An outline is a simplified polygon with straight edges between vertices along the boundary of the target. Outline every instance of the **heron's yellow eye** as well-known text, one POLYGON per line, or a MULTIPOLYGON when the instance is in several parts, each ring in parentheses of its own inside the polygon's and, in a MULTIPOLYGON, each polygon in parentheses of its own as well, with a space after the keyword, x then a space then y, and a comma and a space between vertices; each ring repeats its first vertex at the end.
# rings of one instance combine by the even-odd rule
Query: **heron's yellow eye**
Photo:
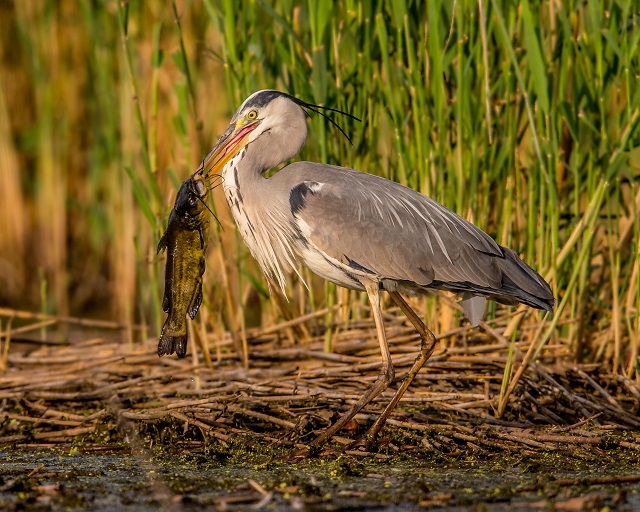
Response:
POLYGON ((257 112, 254 110, 250 111, 249 111, 246 116, 248 120, 255 120, 257 117, 257 112))

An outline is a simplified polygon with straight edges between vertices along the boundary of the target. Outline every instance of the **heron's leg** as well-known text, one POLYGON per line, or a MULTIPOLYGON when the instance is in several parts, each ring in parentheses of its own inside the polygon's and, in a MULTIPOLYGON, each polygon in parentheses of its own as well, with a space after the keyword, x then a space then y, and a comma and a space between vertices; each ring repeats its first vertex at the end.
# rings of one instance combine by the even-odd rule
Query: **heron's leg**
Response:
POLYGON ((384 425, 389 416, 419 371, 432 354, 435 347, 436 340, 434 335, 426 326, 410 306, 398 292, 389 292, 391 297, 394 301, 401 309, 418 332, 421 338, 421 345, 420 352, 411 368, 405 376, 401 385, 390 402, 378 418, 370 428, 364 438, 366 443, 370 444, 374 442, 377 435, 384 425))
POLYGON ((374 383, 353 406, 330 427, 311 443, 312 450, 320 447, 348 422, 364 407, 388 387, 394 376, 394 371, 385 334, 380 302, 380 292, 378 282, 371 282, 369 283, 364 283, 371 305, 381 352, 382 360, 382 366, 379 374, 374 383))

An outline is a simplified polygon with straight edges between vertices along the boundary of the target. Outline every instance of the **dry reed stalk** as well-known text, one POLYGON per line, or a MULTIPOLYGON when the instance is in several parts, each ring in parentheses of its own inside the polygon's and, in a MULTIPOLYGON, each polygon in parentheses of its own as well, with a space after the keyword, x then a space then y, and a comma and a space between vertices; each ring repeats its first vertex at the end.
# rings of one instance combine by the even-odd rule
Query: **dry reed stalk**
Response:
POLYGON ((13 309, 4 307, 0 307, 0 316, 12 317, 31 320, 52 320, 57 322, 73 324, 85 327, 91 327, 107 329, 128 329, 141 330, 143 326, 137 325, 129 325, 117 322, 93 319, 75 317, 67 316, 53 315, 13 309))
MULTIPOLYGON (((11 371, 0 377, 0 396, 13 405, 24 404, 20 409, 5 411, 15 430, 3 431, 0 442, 62 442, 93 431, 97 422, 110 421, 114 414, 134 424, 164 421, 171 417, 200 432, 201 437, 213 436, 219 442, 228 442, 230 435, 252 434, 277 441, 284 434, 295 437, 302 425, 309 424, 314 431, 326 427, 330 413, 343 410, 356 401, 376 375, 380 365, 374 333, 369 322, 352 321, 335 326, 335 353, 323 352, 323 335, 308 324, 322 313, 291 320, 307 327, 312 336, 303 344, 275 336, 276 328, 247 330, 252 359, 247 370, 234 358, 229 336, 217 337, 213 350, 221 355, 209 365, 155 356, 155 338, 129 348, 118 343, 95 339, 55 349, 46 346, 28 354, 11 353, 8 361, 11 371), (74 412, 79 403, 96 407, 88 416, 74 412), (115 396, 120 403, 115 410, 110 404, 115 396), (194 385, 194 371, 200 381, 194 385), (29 436, 19 431, 28 428, 29 436)), ((502 355, 507 341, 492 327, 482 325, 482 330, 459 328, 445 334, 458 345, 462 339, 467 343, 435 354, 415 380, 392 417, 387 428, 398 428, 421 435, 434 450, 453 453, 465 448, 476 452, 501 450, 566 451, 566 446, 594 446, 602 440, 602 432, 636 429, 640 423, 633 408, 640 396, 637 384, 622 375, 596 374, 597 366, 562 366, 567 349, 562 343, 546 346, 545 363, 525 364, 505 406, 509 419, 495 417, 494 410, 506 356, 502 355), (588 421, 597 434, 582 429, 588 421), (562 429, 554 432, 539 430, 551 426, 562 429)), ((417 342, 398 311, 387 312, 390 319, 389 340, 395 366, 400 369, 411 364, 417 350, 417 342)), ((359 421, 370 421, 382 409, 394 390, 390 388, 357 417, 359 421)), ((633 448, 640 440, 626 437, 618 446, 633 448)), ((517 340, 515 345, 522 358, 527 342, 517 340)))

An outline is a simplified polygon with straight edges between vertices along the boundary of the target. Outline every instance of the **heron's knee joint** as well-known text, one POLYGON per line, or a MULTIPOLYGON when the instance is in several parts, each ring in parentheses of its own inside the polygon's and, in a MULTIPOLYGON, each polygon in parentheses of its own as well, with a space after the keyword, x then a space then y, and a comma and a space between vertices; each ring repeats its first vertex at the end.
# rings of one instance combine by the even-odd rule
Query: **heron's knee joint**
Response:
POLYGON ((435 346, 436 340, 435 335, 429 330, 425 330, 427 331, 421 334, 421 341, 420 350, 421 354, 427 353, 435 346))
POLYGON ((393 380, 395 376, 395 370, 393 366, 392 365, 385 366, 382 367, 380 375, 384 379, 385 385, 386 385, 390 384, 393 380))

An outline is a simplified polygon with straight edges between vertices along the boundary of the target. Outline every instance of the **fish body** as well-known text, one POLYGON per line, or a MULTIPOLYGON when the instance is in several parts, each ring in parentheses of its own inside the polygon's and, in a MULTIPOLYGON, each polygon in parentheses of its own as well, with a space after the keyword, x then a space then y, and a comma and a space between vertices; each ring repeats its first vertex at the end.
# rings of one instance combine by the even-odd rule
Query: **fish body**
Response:
POLYGON ((175 204, 170 214, 167 228, 158 245, 157 252, 167 251, 167 259, 165 273, 165 287, 162 308, 168 315, 162 329, 158 344, 158 356, 176 353, 179 358, 186 357, 187 335, 186 315, 194 318, 202 302, 202 279, 205 269, 205 257, 209 228, 208 209, 204 202, 208 189, 203 178, 198 175, 193 175, 183 182, 177 194, 175 204))

